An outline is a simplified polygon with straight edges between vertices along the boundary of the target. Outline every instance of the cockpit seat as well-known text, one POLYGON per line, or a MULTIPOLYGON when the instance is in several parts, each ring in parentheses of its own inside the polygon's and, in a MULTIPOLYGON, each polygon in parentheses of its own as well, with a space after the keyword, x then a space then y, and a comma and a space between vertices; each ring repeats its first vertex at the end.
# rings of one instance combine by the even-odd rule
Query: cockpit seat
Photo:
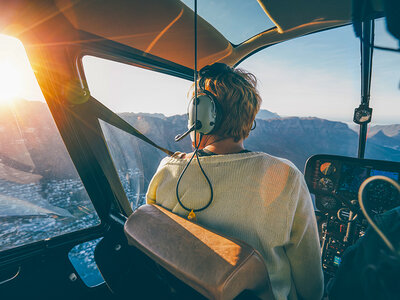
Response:
POLYGON ((198 225, 176 215, 157 205, 143 205, 132 214, 125 224, 124 230, 129 244, 139 249, 173 275, 198 292, 209 299, 233 299, 245 291, 251 291, 261 299, 274 299, 271 288, 267 269, 260 254, 250 246, 240 241, 221 236, 198 225))

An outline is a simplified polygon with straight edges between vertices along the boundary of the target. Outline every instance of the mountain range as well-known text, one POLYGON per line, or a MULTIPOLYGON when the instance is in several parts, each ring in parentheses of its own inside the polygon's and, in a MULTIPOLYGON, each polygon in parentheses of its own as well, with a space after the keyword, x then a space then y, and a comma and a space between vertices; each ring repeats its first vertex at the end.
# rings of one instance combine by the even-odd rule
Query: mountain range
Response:
MULTIPOLYGON (((19 100, 12 106, 7 106, 0 107, 0 179, 24 183, 35 182, 45 179, 55 179, 76 178, 76 173, 47 107, 44 102, 19 100)), ((261 151, 291 160, 299 169, 303 171, 307 158, 315 154, 334 154, 357 157, 358 134, 344 123, 311 117, 307 118, 291 117, 281 118, 276 114, 263 109, 257 117, 257 125, 255 129, 245 141, 245 147, 252 151, 261 151)), ((145 143, 112 126, 102 122, 102 126, 107 143, 117 169, 122 170, 139 170, 144 181, 141 185, 145 188, 154 173, 160 161, 165 154, 145 143)), ((173 151, 191 152, 191 143, 189 137, 178 143, 173 141, 176 135, 185 131, 187 122, 185 115, 178 115, 167 117, 161 114, 133 113, 120 113, 121 117, 158 144, 173 151)), ((372 126, 369 131, 366 152, 366 158, 400 161, 400 124, 384 126, 372 126)))

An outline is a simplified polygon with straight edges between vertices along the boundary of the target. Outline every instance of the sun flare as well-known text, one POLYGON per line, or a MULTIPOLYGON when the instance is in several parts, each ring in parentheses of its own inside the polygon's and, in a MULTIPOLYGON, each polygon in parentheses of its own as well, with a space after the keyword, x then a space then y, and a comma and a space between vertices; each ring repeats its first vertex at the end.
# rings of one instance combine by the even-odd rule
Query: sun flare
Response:
POLYGON ((21 41, 13 37, 0 34, 0 104, 7 103, 15 99, 23 99, 44 101, 44 98, 41 92, 28 58, 26 51, 21 41))
POLYGON ((21 72, 18 67, 7 61, 0 61, 0 101, 2 102, 12 100, 16 98, 20 95, 22 84, 22 77, 21 72))

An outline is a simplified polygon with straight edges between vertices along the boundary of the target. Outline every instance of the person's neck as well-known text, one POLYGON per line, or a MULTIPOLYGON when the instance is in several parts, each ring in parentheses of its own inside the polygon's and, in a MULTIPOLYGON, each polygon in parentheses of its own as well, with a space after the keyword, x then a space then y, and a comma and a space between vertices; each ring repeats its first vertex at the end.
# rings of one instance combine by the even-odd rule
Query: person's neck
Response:
POLYGON ((208 139, 204 148, 202 149, 204 149, 217 154, 229 154, 236 153, 240 152, 244 150, 243 140, 241 140, 237 142, 235 142, 233 138, 224 138, 224 139, 217 137, 213 136, 208 139))

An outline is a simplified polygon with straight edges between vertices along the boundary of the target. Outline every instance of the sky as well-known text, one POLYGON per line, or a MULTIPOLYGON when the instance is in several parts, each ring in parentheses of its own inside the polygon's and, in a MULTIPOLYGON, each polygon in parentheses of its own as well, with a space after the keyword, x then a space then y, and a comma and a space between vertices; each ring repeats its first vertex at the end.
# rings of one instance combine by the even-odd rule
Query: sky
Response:
MULTIPOLYGON (((355 37, 351 25, 299 38, 270 47, 253 55, 237 66, 255 74, 258 79, 260 93, 263 99, 262 108, 275 112, 282 116, 312 116, 351 123, 354 109, 360 102, 360 43, 355 37)), ((189 81, 107 60, 85 56, 83 60, 85 74, 92 95, 116 112, 159 112, 167 115, 186 113, 187 95, 190 85, 189 81)), ((263 30, 274 26, 255 1, 223 0, 201 0, 198 5, 199 14, 217 28, 235 45, 263 30)), ((370 105, 374 108, 372 123, 379 124, 400 123, 400 54, 375 50, 370 105)), ((32 100, 44 100, 34 76, 34 72, 30 66, 22 44, 16 39, 0 35, 0 100, 12 96, 16 96, 32 100)), ((398 43, 386 32, 384 20, 376 20, 375 44, 398 48, 398 43)), ((187 5, 193 0, 183 0, 187 5)))

